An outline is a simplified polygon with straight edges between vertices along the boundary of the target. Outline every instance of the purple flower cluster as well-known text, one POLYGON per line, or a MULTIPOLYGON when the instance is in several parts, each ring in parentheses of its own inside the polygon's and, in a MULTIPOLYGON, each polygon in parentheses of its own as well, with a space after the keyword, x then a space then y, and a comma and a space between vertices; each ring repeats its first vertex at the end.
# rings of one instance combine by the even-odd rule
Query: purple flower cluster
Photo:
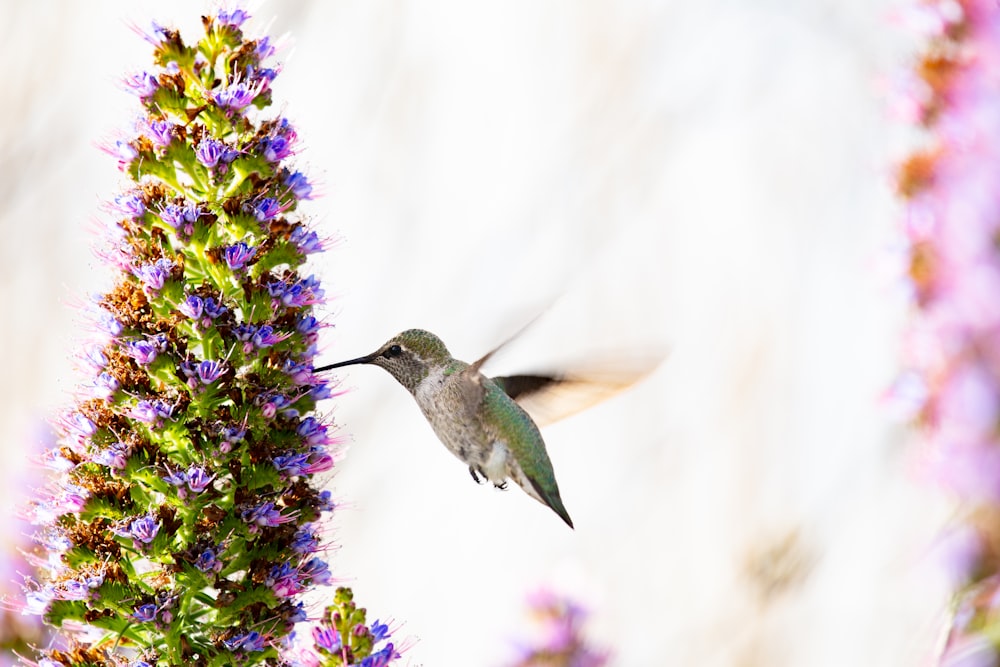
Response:
POLYGON ((956 611, 942 664, 999 664, 1000 656, 995 640, 1000 630, 1000 429, 1000 184, 1000 13, 994 0, 932 0, 915 7, 912 24, 924 33, 928 46, 905 87, 909 92, 906 107, 925 130, 926 144, 901 164, 897 184, 906 204, 902 227, 907 239, 907 271, 917 313, 905 339, 906 370, 897 385, 894 398, 910 406, 926 440, 925 469, 928 475, 958 495, 968 509, 967 526, 952 533, 962 539, 962 547, 946 549, 957 555, 951 566, 957 576, 956 611))
POLYGON ((583 626, 587 617, 586 610, 568 597, 544 588, 531 593, 528 600, 529 610, 538 623, 540 632, 534 641, 517 647, 519 655, 510 663, 511 667, 603 667, 610 659, 609 653, 590 646, 583 634, 583 626))
POLYGON ((319 621, 312 625, 309 635, 296 630, 284 655, 290 667, 384 667, 400 657, 399 648, 391 641, 391 632, 388 625, 377 620, 367 624, 365 609, 356 607, 351 589, 337 588, 333 604, 327 607, 319 621))
MULTIPOLYGON (((238 8, 203 19, 206 37, 190 47, 174 29, 157 26, 143 35, 154 47, 155 69, 128 77, 124 86, 137 95, 146 112, 133 137, 120 141, 112 152, 133 184, 114 200, 104 256, 116 274, 113 289, 98 298, 94 320, 101 340, 82 355, 87 372, 78 403, 57 422, 62 439, 44 458, 57 476, 32 506, 37 544, 47 552, 38 581, 28 582, 25 611, 40 616, 67 635, 66 649, 47 649, 38 665, 291 664, 289 635, 307 616, 297 596, 333 581, 319 538, 321 523, 334 508, 329 492, 319 492, 314 477, 333 468, 339 442, 328 423, 314 415, 318 401, 334 394, 312 371, 320 324, 312 310, 325 296, 317 278, 298 274, 306 255, 323 249, 318 236, 297 212, 299 201, 311 197, 312 187, 306 177, 283 162, 293 155, 296 133, 285 118, 257 118, 268 108, 276 69, 263 62, 275 52, 267 38, 252 40, 242 34, 247 12, 238 8)), ((358 644, 353 656, 368 667, 385 664, 397 654, 390 645, 380 653, 358 644)), ((378 643, 386 637, 380 625, 358 633, 378 643)), ((340 653, 322 664, 341 664, 340 653)))

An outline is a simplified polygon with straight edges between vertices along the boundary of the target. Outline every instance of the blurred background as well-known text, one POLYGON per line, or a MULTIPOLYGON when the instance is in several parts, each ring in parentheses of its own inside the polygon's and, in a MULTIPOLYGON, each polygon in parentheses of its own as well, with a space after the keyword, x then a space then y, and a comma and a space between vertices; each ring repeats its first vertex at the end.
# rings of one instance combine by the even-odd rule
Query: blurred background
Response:
MULTIPOLYGON (((489 364, 499 374, 669 348, 668 360, 635 389, 544 431, 575 532, 521 492, 480 487, 434 437, 412 399, 381 370, 359 367, 341 376, 353 391, 325 406, 354 440, 330 487, 345 502, 335 521, 332 565, 374 617, 395 619, 396 637, 409 637, 408 665, 504 665, 525 626, 525 596, 543 583, 570 594, 592 610, 590 638, 615 652, 615 665, 925 665, 939 639, 948 590, 932 556, 934 540, 951 511, 944 497, 915 479, 908 435, 879 400, 897 370, 899 329, 906 315, 899 288, 882 268, 896 228, 890 171, 910 139, 888 112, 890 82, 914 46, 890 18, 899 4, 873 0, 647 1, 272 0, 255 7, 253 29, 289 35, 274 99, 300 132, 299 164, 325 194, 306 206, 322 235, 343 239, 313 263, 330 296, 322 362, 360 356, 403 328, 422 327, 441 335, 456 357, 472 361, 543 311, 542 318, 489 364)), ((117 85, 121 74, 146 67, 151 48, 128 27, 155 19, 197 37, 207 2, 6 0, 0 4, 4 99, 0 107, 0 350, 4 350, 0 403, 5 520, 9 523, 43 419, 69 403, 76 376, 69 355, 84 335, 75 306, 110 279, 89 250, 94 222, 122 182, 114 161, 95 146, 130 125, 139 105, 117 85)))

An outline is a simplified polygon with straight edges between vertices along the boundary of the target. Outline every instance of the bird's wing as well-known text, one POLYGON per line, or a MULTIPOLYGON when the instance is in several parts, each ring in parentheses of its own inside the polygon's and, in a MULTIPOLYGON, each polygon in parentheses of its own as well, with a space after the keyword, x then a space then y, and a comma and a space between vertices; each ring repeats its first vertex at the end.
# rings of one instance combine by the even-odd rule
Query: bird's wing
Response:
POLYGON ((653 359, 618 360, 614 362, 591 363, 574 371, 539 373, 495 377, 491 378, 531 416, 538 426, 544 426, 565 418, 610 398, 634 385, 653 371, 664 358, 660 355, 653 359))
POLYGON ((499 387, 487 379, 483 384, 485 389, 483 412, 486 418, 483 424, 484 430, 494 439, 504 443, 517 465, 507 467, 515 482, 529 494, 552 509, 572 528, 573 523, 561 499, 551 462, 546 451, 542 437, 532 419, 499 387))
POLYGON ((498 351, 516 339, 526 330, 539 319, 542 313, 536 315, 513 334, 470 365, 470 372, 478 372, 485 363, 498 351))

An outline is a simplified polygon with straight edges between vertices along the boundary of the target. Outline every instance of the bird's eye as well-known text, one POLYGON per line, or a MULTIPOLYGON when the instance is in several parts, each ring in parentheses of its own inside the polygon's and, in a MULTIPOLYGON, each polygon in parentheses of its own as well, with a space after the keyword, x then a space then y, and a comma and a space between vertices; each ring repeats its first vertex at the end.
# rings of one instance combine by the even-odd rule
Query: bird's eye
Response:
POLYGON ((387 349, 383 354, 383 357, 387 358, 391 358, 399 356, 402 352, 401 346, 397 344, 394 344, 387 349))

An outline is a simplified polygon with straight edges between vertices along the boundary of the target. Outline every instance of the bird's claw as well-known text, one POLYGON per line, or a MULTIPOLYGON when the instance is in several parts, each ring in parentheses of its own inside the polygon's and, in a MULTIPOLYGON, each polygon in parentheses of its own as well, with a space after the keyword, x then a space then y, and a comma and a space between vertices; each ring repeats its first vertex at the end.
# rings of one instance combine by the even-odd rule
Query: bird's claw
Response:
POLYGON ((482 484, 483 480, 479 476, 474 468, 470 465, 469 471, 474 481, 478 484, 482 484))

